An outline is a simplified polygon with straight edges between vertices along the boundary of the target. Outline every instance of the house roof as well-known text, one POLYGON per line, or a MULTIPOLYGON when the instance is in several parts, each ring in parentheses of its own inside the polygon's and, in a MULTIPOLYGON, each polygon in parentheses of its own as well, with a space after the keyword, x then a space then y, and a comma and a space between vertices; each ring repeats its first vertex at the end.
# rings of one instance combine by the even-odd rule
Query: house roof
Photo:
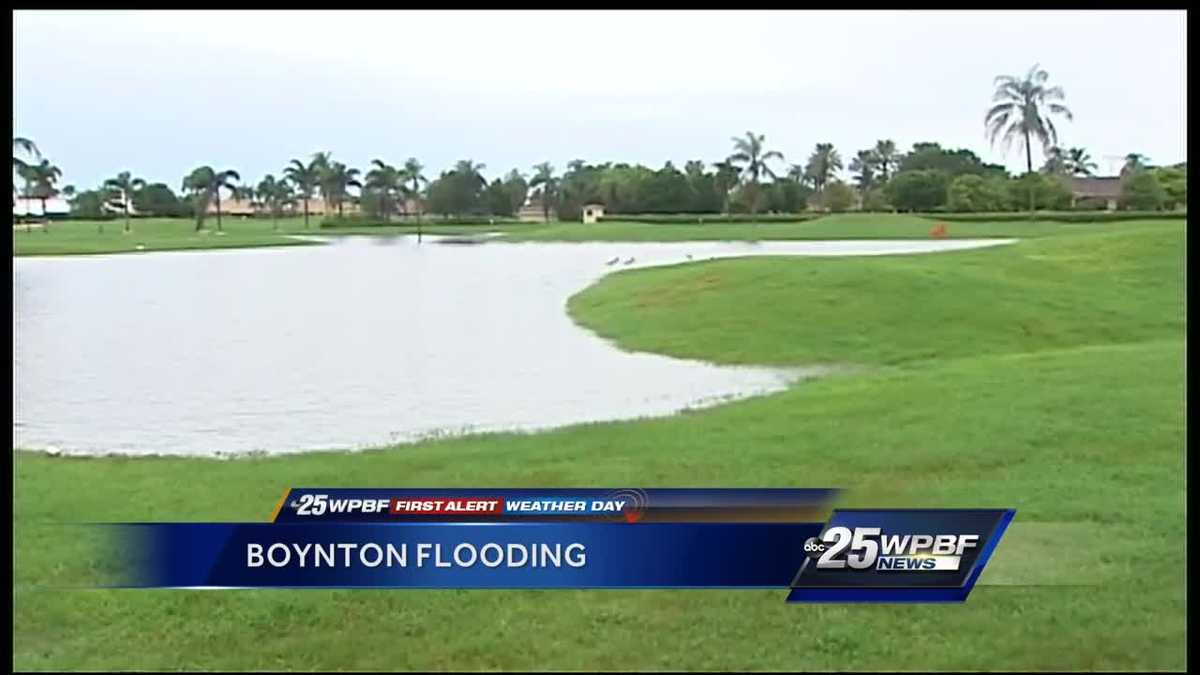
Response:
POLYGON ((1121 195, 1121 179, 1117 177, 1071 177, 1069 186, 1073 196, 1078 197, 1117 198, 1121 195))

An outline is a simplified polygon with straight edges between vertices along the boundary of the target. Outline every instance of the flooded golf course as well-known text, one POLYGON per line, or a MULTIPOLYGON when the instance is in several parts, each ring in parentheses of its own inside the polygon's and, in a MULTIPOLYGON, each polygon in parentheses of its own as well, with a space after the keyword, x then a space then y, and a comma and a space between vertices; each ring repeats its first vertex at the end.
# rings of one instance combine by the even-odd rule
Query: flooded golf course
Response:
POLYGON ((623 351, 572 322, 565 309, 568 298, 609 272, 647 266, 753 255, 849 256, 936 252, 1002 244, 1012 240, 929 240, 624 243, 490 243, 466 245, 405 236, 332 238, 327 245, 14 259, 13 447, 70 454, 185 455, 209 456, 372 447, 442 434, 494 430, 530 430, 581 422, 652 416, 778 390, 821 369, 731 367, 623 351))

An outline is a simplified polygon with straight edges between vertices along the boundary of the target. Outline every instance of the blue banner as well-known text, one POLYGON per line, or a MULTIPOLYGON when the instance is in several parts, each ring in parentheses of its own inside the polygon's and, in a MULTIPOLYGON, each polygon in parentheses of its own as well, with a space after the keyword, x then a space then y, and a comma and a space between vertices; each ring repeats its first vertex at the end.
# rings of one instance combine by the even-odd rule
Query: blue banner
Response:
POLYGON ((1016 512, 1010 509, 841 509, 827 512, 834 490, 612 489, 383 489, 299 488, 286 491, 266 523, 147 523, 111 525, 124 537, 127 573, 117 587, 204 588, 572 589, 667 588, 788 588, 791 602, 961 602, 967 598, 1016 512))
POLYGON ((805 559, 804 542, 821 531, 819 523, 656 523, 636 524, 572 522, 566 523, 240 524, 140 524, 119 526, 137 560, 124 586, 139 587, 507 588, 786 588, 805 559))

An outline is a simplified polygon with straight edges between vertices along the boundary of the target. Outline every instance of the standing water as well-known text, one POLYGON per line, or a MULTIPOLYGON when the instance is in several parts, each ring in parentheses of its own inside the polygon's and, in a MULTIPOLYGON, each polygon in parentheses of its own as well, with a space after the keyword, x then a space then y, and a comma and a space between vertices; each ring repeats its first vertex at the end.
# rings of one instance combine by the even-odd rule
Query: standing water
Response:
POLYGON ((83 454, 202 455, 363 448, 448 432, 542 428, 578 422, 667 414, 690 407, 782 389, 812 370, 721 366, 643 353, 626 353, 573 323, 565 312, 566 299, 611 270, 745 255, 868 255, 929 252, 1001 244, 1007 240, 768 242, 589 243, 438 245, 435 237, 352 238, 321 245, 283 248, 14 259, 13 447, 83 454))

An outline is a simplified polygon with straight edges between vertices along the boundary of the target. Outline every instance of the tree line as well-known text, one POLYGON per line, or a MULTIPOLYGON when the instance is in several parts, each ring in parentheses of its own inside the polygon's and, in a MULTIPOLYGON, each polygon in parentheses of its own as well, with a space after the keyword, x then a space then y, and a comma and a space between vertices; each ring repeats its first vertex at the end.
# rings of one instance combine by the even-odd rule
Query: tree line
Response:
MULTIPOLYGON (((14 170, 25 183, 19 194, 44 200, 62 193, 71 201, 73 215, 98 218, 114 208, 124 213, 127 229, 130 212, 163 216, 191 216, 200 230, 212 214, 221 229, 221 200, 226 196, 246 201, 264 215, 302 214, 308 227, 312 200, 324 201, 323 213, 343 215, 348 204, 368 218, 383 221, 426 213, 448 217, 513 217, 528 203, 536 204, 546 219, 578 220, 586 203, 603 203, 608 214, 794 213, 804 211, 1004 211, 1070 208, 1073 201, 1066 178, 1093 176, 1097 166, 1084 147, 1060 148, 1055 120, 1074 120, 1061 87, 1048 85, 1048 73, 1035 65, 1023 76, 997 76, 992 104, 983 121, 991 143, 1002 142, 1005 152, 1015 143, 1024 151, 1027 172, 1012 176, 1003 165, 987 163, 968 149, 943 148, 938 142, 918 142, 904 153, 886 138, 854 153, 846 163, 832 143, 817 143, 803 161, 789 164, 780 150, 767 148, 765 135, 748 132, 732 139, 730 155, 708 164, 698 158, 678 167, 668 161, 658 170, 637 164, 573 160, 560 174, 548 161, 537 165, 527 174, 516 169, 487 181, 484 164, 465 158, 430 181, 416 157, 395 165, 375 158, 365 172, 333 159, 328 151, 289 161, 277 177, 270 173, 253 185, 244 183, 236 170, 200 166, 183 178, 178 194, 164 183, 149 183, 125 171, 92 190, 57 189, 61 171, 44 158, 29 139, 13 138, 14 170), (1034 171, 1032 146, 1039 143, 1047 160, 1034 171), (849 182, 838 176, 845 168, 849 182)), ((1143 210, 1186 205, 1186 164, 1153 168, 1145 156, 1131 152, 1121 170, 1122 207, 1143 210)), ((1078 208, 1103 208, 1103 204, 1084 201, 1078 208)))

